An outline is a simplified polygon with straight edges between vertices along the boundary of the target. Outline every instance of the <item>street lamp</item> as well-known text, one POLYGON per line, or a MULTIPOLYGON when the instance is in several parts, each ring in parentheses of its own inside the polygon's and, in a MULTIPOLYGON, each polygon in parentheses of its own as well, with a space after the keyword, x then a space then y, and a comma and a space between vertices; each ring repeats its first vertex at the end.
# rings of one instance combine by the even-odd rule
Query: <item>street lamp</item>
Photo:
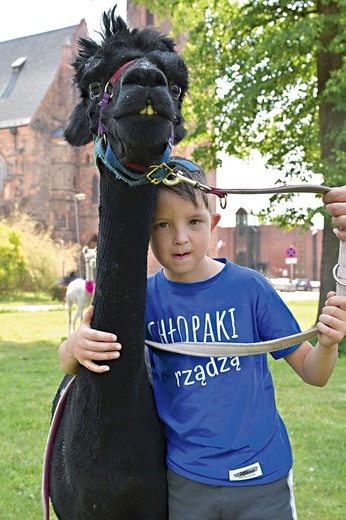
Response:
MULTIPOLYGON (((81 201, 86 199, 86 194, 84 193, 78 193, 74 195, 74 206, 75 212, 76 232, 76 241, 79 245, 80 247, 80 235, 79 222, 79 218, 78 203, 81 201)), ((79 275, 81 275, 81 256, 79 251, 78 261, 78 265, 79 275)))

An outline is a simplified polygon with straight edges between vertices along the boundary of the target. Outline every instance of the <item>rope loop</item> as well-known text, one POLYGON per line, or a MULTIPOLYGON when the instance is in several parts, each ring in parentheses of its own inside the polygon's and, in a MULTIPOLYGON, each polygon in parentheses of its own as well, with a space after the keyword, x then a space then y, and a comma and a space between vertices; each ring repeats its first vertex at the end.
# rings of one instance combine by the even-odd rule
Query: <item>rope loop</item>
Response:
POLYGON ((340 266, 340 263, 337 263, 334 267, 332 272, 335 280, 340 286, 346 287, 346 284, 340 280, 340 278, 338 276, 338 270, 340 266))

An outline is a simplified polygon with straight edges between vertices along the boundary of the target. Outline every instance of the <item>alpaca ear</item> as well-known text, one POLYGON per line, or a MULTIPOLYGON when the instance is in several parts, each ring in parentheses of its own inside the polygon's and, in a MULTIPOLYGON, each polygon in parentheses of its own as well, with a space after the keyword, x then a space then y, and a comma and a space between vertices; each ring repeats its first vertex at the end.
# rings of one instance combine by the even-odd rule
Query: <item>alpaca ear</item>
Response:
POLYGON ((70 117, 69 123, 64 133, 64 137, 68 143, 74 146, 82 146, 87 144, 91 142, 93 138, 89 126, 89 122, 85 105, 83 101, 77 104, 70 117))
POLYGON ((164 35, 160 35, 161 42, 163 43, 170 53, 171 52, 175 52, 175 43, 173 39, 164 35))

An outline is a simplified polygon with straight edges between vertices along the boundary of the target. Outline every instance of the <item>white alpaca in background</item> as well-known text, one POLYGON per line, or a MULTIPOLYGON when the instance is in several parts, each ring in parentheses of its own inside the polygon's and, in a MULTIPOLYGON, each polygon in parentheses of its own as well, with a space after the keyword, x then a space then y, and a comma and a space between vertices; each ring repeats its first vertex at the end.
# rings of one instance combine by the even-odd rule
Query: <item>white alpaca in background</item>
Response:
POLYGON ((76 323, 78 316, 82 322, 83 316, 83 309, 91 304, 94 292, 95 283, 93 274, 93 270, 96 264, 96 249, 90 249, 86 246, 84 246, 82 251, 84 256, 86 269, 86 279, 78 279, 74 280, 68 285, 66 293, 66 300, 68 311, 68 316, 69 320, 68 325, 68 335, 75 330, 76 323), (75 303, 77 305, 77 309, 72 321, 71 319, 72 307, 75 303), (71 328, 71 323, 72 325, 72 331, 71 328))

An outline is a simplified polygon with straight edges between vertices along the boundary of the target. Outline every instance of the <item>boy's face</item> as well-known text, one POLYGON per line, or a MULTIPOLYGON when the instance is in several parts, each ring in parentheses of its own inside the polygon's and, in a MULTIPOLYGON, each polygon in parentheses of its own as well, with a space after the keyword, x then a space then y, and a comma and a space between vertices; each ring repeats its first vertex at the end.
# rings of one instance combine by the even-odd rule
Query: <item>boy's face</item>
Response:
POLYGON ((164 268, 165 275, 169 280, 181 282, 193 282, 203 280, 210 277, 210 258, 206 256, 209 246, 211 230, 217 225, 220 218, 218 214, 211 215, 204 203, 201 195, 197 193, 198 208, 191 201, 180 197, 172 191, 164 189, 159 189, 155 209, 151 235, 151 248, 156 258, 164 268))

